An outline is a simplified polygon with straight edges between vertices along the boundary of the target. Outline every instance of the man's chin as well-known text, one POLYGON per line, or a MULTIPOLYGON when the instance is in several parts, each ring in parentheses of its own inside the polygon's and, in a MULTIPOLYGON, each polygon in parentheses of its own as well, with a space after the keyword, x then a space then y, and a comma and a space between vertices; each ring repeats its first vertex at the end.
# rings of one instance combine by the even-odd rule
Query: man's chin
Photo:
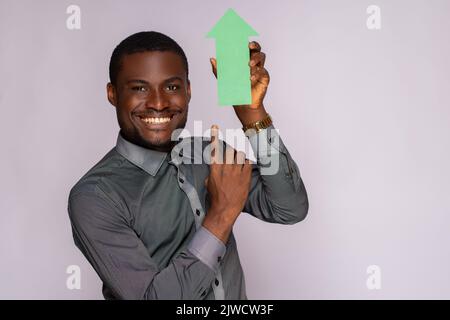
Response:
POLYGON ((154 150, 167 152, 171 150, 175 144, 176 142, 169 139, 145 139, 144 142, 145 147, 149 149, 153 149, 154 150))

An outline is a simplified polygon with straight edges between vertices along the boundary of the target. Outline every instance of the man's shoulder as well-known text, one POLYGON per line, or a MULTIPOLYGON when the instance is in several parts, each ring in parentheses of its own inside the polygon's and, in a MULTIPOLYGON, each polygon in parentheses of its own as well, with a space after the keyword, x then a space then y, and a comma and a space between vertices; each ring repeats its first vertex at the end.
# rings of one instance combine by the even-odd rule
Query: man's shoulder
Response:
POLYGON ((99 194, 99 190, 104 190, 112 181, 120 179, 120 169, 124 164, 126 159, 117 152, 115 146, 81 177, 72 187, 69 194, 69 200, 78 194, 91 195, 99 194))
POLYGON ((123 183, 124 179, 134 179, 135 173, 138 169, 131 165, 114 147, 99 161, 78 180, 70 190, 68 198, 68 207, 69 215, 72 220, 82 221, 91 221, 95 216, 101 220, 105 218, 110 219, 114 217, 129 219, 130 213, 127 208, 126 201, 124 200, 123 183), (115 211, 118 215, 113 214, 115 211))

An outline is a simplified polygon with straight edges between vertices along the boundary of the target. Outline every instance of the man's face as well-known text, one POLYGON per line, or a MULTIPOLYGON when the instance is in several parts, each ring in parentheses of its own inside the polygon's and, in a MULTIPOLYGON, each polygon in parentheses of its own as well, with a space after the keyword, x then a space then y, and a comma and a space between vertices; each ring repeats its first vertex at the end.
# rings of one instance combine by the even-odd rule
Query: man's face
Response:
POLYGON ((186 76, 186 70, 181 57, 175 53, 167 51, 149 51, 125 55, 122 60, 115 87, 109 82, 107 86, 108 100, 115 106, 118 120, 122 135, 129 141, 140 146, 160 151, 168 151, 173 147, 174 143, 171 139, 172 132, 176 129, 184 127, 187 121, 188 105, 191 96, 190 83, 186 76))

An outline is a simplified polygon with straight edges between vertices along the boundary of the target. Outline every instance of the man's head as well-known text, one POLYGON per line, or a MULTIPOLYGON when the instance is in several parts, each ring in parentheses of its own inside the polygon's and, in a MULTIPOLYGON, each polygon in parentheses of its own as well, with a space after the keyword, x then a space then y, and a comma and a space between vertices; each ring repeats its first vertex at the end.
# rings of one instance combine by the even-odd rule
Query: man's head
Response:
POLYGON ((118 120, 122 135, 129 141, 140 146, 161 151, 168 151, 173 147, 174 143, 171 139, 172 132, 176 129, 184 127, 187 121, 188 107, 191 95, 190 84, 188 77, 188 64, 185 54, 182 49, 174 40, 163 34, 152 31, 136 33, 123 40, 114 50, 110 61, 109 71, 110 81, 107 86, 108 101, 115 106, 118 120))

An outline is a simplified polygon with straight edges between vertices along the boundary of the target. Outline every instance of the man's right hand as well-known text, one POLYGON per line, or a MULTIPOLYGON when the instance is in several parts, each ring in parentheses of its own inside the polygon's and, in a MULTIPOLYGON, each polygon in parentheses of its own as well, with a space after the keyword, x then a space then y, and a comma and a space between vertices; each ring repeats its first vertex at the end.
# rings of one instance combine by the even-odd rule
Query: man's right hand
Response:
POLYGON ((232 148, 226 148, 224 159, 220 159, 221 155, 219 152, 218 126, 213 125, 211 129, 212 149, 210 170, 210 174, 205 182, 211 201, 211 206, 206 215, 203 221, 203 226, 212 233, 224 243, 227 242, 234 223, 244 207, 245 203, 247 199, 250 186, 252 166, 249 160, 245 158, 245 153, 237 151, 232 148))

